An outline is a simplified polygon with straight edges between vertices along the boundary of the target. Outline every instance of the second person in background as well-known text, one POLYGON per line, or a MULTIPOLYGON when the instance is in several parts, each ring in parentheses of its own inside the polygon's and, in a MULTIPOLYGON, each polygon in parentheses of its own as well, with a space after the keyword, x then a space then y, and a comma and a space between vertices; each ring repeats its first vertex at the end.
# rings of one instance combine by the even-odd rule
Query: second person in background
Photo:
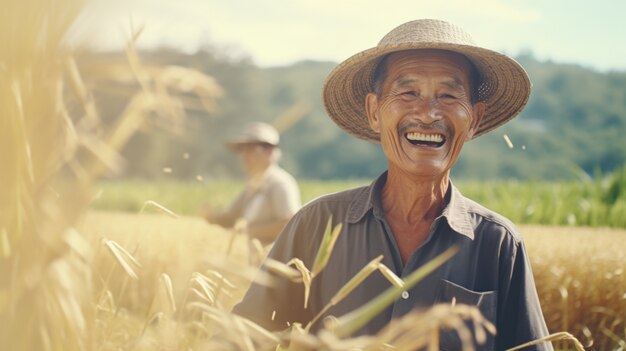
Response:
POLYGON ((280 137, 278 131, 270 125, 262 122, 253 122, 246 125, 239 135, 227 141, 226 145, 233 151, 238 154, 246 175, 246 187, 228 207, 222 210, 216 211, 205 205, 201 208, 201 214, 208 222, 225 227, 233 227, 238 219, 244 219, 246 224, 246 230, 250 237, 258 239, 262 244, 266 245, 271 243, 293 215, 298 211, 301 205, 300 193, 297 182, 288 172, 281 168, 278 164, 282 151, 278 148, 280 137))

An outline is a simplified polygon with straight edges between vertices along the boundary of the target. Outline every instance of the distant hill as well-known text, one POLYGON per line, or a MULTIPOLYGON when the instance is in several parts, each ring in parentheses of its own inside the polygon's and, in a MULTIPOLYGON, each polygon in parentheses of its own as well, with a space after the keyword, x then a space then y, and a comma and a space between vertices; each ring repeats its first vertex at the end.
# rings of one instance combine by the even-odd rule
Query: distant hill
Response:
MULTIPOLYGON (((124 156, 130 161, 123 176, 152 178, 163 177, 162 167, 170 167, 175 171, 166 176, 192 180, 198 175, 219 177, 240 174, 236 160, 222 145, 223 140, 234 133, 241 124, 252 120, 273 121, 296 103, 307 103, 308 111, 282 135, 283 165, 300 178, 319 179, 348 178, 372 178, 386 168, 386 161, 378 146, 349 136, 334 125, 326 115, 321 99, 321 90, 325 77, 337 63, 305 61, 282 67, 260 68, 244 58, 232 59, 208 48, 193 55, 188 55, 171 50, 161 50, 142 53, 143 61, 150 63, 175 64, 198 69, 216 78, 227 94, 219 103, 220 109, 213 117, 191 111, 185 134, 175 137, 159 133, 137 135, 125 149, 124 156)), ((608 172, 626 165, 626 72, 601 73, 578 66, 538 61, 529 55, 516 58, 527 70, 533 83, 533 91, 529 102, 522 114, 506 125, 466 145, 453 173, 456 178, 473 179, 569 179, 599 172, 608 172), (510 149, 504 139, 506 133, 514 147, 510 149)), ((123 63, 124 55, 117 53, 103 54, 84 54, 78 58, 86 78, 96 88, 102 84, 103 77, 91 77, 89 68, 100 62, 115 60, 123 63)), ((95 89, 96 99, 105 119, 113 120, 125 103, 126 97, 95 89)))

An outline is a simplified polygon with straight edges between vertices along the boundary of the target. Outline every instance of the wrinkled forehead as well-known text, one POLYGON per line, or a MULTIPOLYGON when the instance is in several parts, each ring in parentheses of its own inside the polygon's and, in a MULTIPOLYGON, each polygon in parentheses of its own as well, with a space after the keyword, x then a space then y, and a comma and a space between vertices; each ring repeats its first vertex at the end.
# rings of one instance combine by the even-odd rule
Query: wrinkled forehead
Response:
POLYGON ((452 51, 433 49, 416 49, 414 50, 406 50, 391 53, 385 57, 384 62, 387 71, 391 71, 402 66, 408 62, 411 62, 418 65, 423 64, 426 70, 435 66, 459 70, 464 73, 465 77, 470 80, 475 71, 475 66, 463 55, 452 51))

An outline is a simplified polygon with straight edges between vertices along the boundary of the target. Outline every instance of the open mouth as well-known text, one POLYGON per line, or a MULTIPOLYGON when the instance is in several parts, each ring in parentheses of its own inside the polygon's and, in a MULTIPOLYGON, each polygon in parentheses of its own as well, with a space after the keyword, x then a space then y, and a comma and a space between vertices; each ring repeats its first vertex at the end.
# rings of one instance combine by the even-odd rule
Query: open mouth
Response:
POLYGON ((427 134, 415 132, 410 132, 405 134, 406 139, 413 145, 420 146, 430 147, 435 148, 441 147, 445 142, 445 137, 443 134, 435 133, 431 134, 427 134))

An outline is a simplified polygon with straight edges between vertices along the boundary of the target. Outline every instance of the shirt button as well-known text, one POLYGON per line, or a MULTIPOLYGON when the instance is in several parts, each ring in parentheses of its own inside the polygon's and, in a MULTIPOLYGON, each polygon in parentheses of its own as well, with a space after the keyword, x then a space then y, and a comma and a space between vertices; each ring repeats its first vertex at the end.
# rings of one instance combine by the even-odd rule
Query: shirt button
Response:
POLYGON ((402 292, 402 295, 401 295, 403 299, 407 300, 409 297, 409 293, 406 291, 402 292))

